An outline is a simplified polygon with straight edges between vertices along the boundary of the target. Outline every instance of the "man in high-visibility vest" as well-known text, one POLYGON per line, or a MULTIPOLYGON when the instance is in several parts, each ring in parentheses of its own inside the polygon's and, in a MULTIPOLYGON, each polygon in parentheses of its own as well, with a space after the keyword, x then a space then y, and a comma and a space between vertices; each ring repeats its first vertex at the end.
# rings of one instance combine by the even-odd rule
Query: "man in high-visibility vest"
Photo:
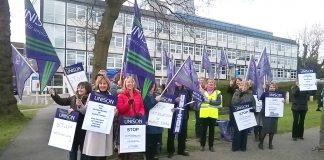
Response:
POLYGON ((204 96, 204 102, 201 104, 200 109, 200 115, 199 115, 202 126, 202 130, 201 141, 200 140, 201 145, 201 149, 202 151, 206 150, 204 149, 206 141, 206 136, 208 126, 209 128, 209 141, 208 139, 209 145, 209 149, 212 153, 213 152, 215 151, 213 146, 214 140, 214 130, 216 123, 217 118, 218 120, 218 108, 222 108, 222 98, 220 90, 216 90, 216 84, 214 79, 208 79, 207 84, 206 90, 201 89, 201 91, 204 96))

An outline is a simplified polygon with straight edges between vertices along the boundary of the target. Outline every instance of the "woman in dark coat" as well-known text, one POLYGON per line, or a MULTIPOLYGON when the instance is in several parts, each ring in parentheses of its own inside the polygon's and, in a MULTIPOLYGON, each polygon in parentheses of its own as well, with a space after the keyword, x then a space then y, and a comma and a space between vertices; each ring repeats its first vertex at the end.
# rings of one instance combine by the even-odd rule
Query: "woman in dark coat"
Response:
POLYGON ((69 153, 69 160, 77 160, 77 157, 78 149, 80 149, 81 156, 81 160, 85 160, 87 159, 86 155, 83 154, 83 147, 86 131, 81 129, 83 122, 86 109, 85 105, 87 100, 88 96, 92 89, 91 84, 87 82, 80 82, 77 87, 77 90, 75 95, 71 97, 65 98, 61 98, 54 90, 50 90, 50 93, 53 100, 58 104, 64 106, 70 106, 69 113, 72 112, 79 112, 79 116, 78 119, 74 138, 71 151, 69 153))
POLYGON ((278 93, 282 95, 283 95, 282 97, 284 98, 284 93, 280 91, 278 91, 278 88, 276 84, 272 82, 269 85, 268 91, 264 92, 259 99, 262 100, 262 108, 260 113, 262 117, 262 123, 263 125, 260 138, 260 142, 258 146, 261 149, 263 149, 263 144, 266 134, 269 134, 269 149, 273 149, 273 145, 272 143, 274 135, 277 131, 278 119, 278 117, 265 117, 265 101, 266 97, 269 97, 269 93, 277 91, 276 92, 278 93))
POLYGON ((256 111, 255 110, 255 100, 250 90, 249 89, 249 82, 247 81, 242 81, 239 86, 239 88, 234 94, 232 100, 232 104, 230 110, 230 123, 234 128, 234 134, 232 142, 232 151, 236 151, 240 150, 242 151, 246 151, 247 139, 249 129, 250 128, 239 131, 237 125, 235 121, 234 114, 234 110, 233 106, 238 105, 244 103, 251 103, 253 109, 249 110, 252 112, 256 111))

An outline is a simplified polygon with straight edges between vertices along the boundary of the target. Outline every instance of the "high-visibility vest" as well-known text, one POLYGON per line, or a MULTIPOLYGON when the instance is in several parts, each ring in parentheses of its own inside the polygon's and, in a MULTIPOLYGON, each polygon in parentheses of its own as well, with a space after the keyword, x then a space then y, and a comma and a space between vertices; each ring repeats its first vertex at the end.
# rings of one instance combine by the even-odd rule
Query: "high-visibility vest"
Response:
MULTIPOLYGON (((207 117, 218 119, 218 108, 221 108, 222 104, 222 103, 218 106, 213 106, 211 105, 207 102, 203 102, 200 107, 200 111, 199 116, 201 118, 209 118, 207 117)), ((208 100, 216 100, 218 95, 221 93, 219 90, 215 90, 212 94, 209 95, 207 91, 204 94, 206 95, 204 96, 208 98, 208 100)))

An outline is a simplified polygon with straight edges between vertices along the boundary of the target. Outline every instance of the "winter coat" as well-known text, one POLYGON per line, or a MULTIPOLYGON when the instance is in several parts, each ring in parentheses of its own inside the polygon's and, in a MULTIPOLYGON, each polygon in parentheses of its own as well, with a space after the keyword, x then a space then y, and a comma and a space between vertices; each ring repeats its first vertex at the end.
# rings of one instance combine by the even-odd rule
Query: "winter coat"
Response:
POLYGON ((238 90, 237 89, 232 98, 232 103, 230 107, 230 120, 229 125, 237 127, 236 126, 236 124, 233 112, 234 112, 233 106, 238 105, 244 103, 252 103, 252 108, 255 112, 256 104, 256 103, 251 91, 241 92, 243 91, 238 90))
MULTIPOLYGON (((155 99, 157 95, 158 94, 154 93, 149 95, 144 99, 145 113, 146 116, 147 114, 147 118, 148 117, 150 109, 151 109, 159 102, 155 100, 155 99)), ((158 127, 147 125, 146 129, 146 133, 149 134, 162 134, 163 130, 163 128, 159 127, 158 127)))
POLYGON ((297 111, 307 111, 308 109, 308 101, 310 93, 311 92, 305 91, 300 91, 299 87, 297 86, 293 86, 291 90, 292 92, 292 105, 291 109, 297 111))
POLYGON ((117 108, 119 117, 120 116, 134 116, 137 114, 139 114, 144 115, 145 113, 144 104, 141 96, 139 92, 140 91, 138 91, 134 89, 133 92, 133 98, 131 98, 131 96, 129 92, 125 90, 118 94, 117 108), (133 104, 129 105, 131 104, 128 103, 129 99, 134 99, 133 104))
MULTIPOLYGON (((86 131, 86 134, 83 149, 83 154, 91 156, 101 157, 106 156, 111 156, 113 153, 114 146, 113 139, 114 135, 113 132, 114 130, 113 125, 112 127, 109 134, 100 133, 91 131, 86 131)), ((100 93, 111 95, 110 92, 102 92, 100 93)))

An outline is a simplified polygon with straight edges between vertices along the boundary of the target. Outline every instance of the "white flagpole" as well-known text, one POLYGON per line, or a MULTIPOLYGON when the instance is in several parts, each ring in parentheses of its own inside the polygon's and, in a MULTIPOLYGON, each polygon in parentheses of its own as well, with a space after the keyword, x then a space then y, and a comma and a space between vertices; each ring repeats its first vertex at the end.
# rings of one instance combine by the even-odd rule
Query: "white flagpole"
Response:
POLYGON ((191 56, 188 56, 188 57, 183 63, 179 69, 177 71, 172 78, 168 83, 164 90, 162 91, 161 96, 162 96, 171 83, 177 75, 178 73, 182 68, 186 62, 189 58, 191 56))
POLYGON ((122 65, 120 75, 120 81, 123 73, 123 70, 125 66, 124 65, 125 61, 124 63, 125 55, 125 54, 127 39, 127 33, 125 33, 124 38, 124 42, 123 53, 124 51, 122 58, 122 65))

